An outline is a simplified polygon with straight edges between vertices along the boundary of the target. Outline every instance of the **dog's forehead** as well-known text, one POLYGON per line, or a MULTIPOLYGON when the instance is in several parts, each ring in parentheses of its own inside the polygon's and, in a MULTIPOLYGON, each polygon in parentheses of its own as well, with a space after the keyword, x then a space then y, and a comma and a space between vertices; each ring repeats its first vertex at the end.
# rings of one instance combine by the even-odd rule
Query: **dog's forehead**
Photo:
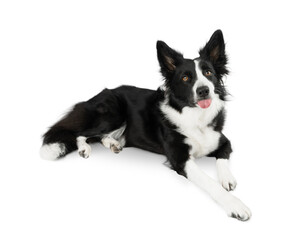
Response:
POLYGON ((180 66, 178 68, 179 72, 183 73, 188 72, 195 73, 195 62, 193 60, 189 59, 184 59, 184 60, 180 66))
POLYGON ((212 68, 212 64, 204 59, 203 59, 200 57, 196 58, 192 61, 197 62, 197 66, 195 66, 199 69, 210 68, 212 68))

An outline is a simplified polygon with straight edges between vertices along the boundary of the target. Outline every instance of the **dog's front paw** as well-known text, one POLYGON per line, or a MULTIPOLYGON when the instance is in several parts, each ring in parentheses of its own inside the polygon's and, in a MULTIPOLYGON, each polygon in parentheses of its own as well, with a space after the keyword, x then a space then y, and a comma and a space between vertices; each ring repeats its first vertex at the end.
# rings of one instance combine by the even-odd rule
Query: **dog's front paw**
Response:
POLYGON ((237 184, 237 182, 235 178, 233 176, 230 171, 226 171, 224 172, 217 177, 219 177, 219 181, 225 190, 226 189, 227 191, 231 191, 235 189, 237 184))
POLYGON ((217 170, 218 178, 220 183, 223 187, 225 189, 228 191, 234 190, 236 188, 237 182, 235 178, 233 176, 228 167, 228 160, 224 159, 218 159, 217 162, 217 170))
POLYGON ((86 144, 85 144, 81 146, 80 147, 78 150, 79 155, 84 158, 85 158, 85 159, 89 157, 91 152, 91 148, 90 145, 86 144))
POLYGON ((252 214, 250 210, 242 201, 230 194, 226 194, 228 195, 223 196, 221 200, 221 204, 227 213, 229 217, 237 218, 238 220, 245 221, 249 220, 251 218, 252 214))

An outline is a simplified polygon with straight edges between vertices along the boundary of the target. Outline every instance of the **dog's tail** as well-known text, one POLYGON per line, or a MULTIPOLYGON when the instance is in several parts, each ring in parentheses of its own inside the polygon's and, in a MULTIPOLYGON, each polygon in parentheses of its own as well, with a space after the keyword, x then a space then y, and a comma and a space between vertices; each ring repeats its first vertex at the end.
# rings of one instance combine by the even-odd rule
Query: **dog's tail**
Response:
POLYGON ((68 113, 59 121, 50 128, 43 136, 43 144, 40 150, 40 156, 45 159, 54 160, 60 158, 73 151, 77 149, 76 139, 79 133, 86 124, 86 120, 87 112, 84 105, 84 102, 75 105, 72 110, 68 113))

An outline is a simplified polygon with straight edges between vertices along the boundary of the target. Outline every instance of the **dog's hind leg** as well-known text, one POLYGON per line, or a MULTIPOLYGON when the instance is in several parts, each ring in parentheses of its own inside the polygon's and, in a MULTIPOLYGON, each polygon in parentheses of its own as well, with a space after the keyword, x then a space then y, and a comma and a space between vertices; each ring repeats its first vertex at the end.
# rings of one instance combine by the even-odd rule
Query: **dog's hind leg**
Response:
POLYGON ((111 149, 111 151, 115 153, 118 153, 123 150, 121 149, 123 148, 121 144, 118 141, 111 137, 103 137, 101 141, 103 145, 107 148, 111 149))
POLYGON ((84 158, 88 158, 91 152, 91 147, 87 142, 88 140, 88 143, 91 138, 96 137, 101 139, 101 143, 107 148, 111 149, 111 151, 115 153, 119 153, 123 148, 125 145, 125 141, 124 132, 127 124, 123 124, 118 128, 107 133, 103 130, 103 125, 107 126, 106 122, 101 122, 98 127, 80 132, 78 137, 77 138, 77 144, 79 155, 84 158))
MULTIPOLYGON (((48 159, 58 159, 75 150, 78 149, 81 156, 87 158, 90 154, 91 149, 87 142, 95 140, 95 137, 100 139, 112 133, 119 128, 123 129, 121 134, 118 134, 116 139, 114 136, 117 134, 113 134, 114 139, 121 142, 120 146, 123 146, 121 136, 125 127, 122 127, 125 120, 125 114, 124 109, 119 97, 111 90, 105 88, 102 92, 87 101, 76 104, 69 113, 65 115, 62 119, 52 126, 43 136, 43 144, 40 151, 41 157, 48 159)), ((114 147, 113 150, 117 150, 114 147)))
POLYGON ((58 159, 73 151, 77 149, 76 139, 77 133, 83 129, 87 124, 87 118, 91 117, 91 113, 86 110, 87 102, 82 102, 75 105, 69 113, 68 113, 60 120, 55 124, 44 134, 43 139, 43 144, 40 151, 41 158, 52 160, 58 159))
POLYGON ((107 148, 111 149, 111 151, 115 153, 119 153, 123 148, 125 145, 125 138, 123 134, 125 130, 126 126, 125 124, 119 128, 107 134, 103 135, 102 139, 101 140, 102 144, 107 148))
POLYGON ((78 150, 79 155, 84 158, 88 158, 89 157, 91 152, 91 148, 89 144, 86 142, 87 138, 83 136, 78 136, 76 140, 77 140, 77 144, 78 150))

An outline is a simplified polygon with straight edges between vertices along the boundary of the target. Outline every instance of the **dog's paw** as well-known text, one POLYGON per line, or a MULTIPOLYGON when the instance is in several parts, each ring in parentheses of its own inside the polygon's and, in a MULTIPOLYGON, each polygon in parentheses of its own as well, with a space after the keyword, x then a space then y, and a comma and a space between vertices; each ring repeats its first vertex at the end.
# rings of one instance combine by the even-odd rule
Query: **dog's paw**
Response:
POLYGON ((118 153, 121 151, 122 151, 122 149, 121 145, 117 142, 115 143, 110 144, 110 147, 111 151, 117 154, 118 153))
POLYGON ((230 194, 226 195, 221 199, 221 204, 227 213, 229 217, 235 218, 242 221, 246 221, 250 219, 252 215, 251 211, 250 210, 242 201, 230 194))
POLYGON ((121 145, 118 141, 111 137, 106 137, 101 140, 101 141, 103 145, 107 148, 108 148, 114 153, 118 153, 123 149, 121 145))
POLYGON ((223 174, 220 174, 219 177, 219 181, 225 190, 226 189, 227 191, 231 191, 235 189, 237 185, 237 181, 236 180, 230 172, 229 171, 227 172, 223 172, 223 174))
POLYGON ((82 145, 78 150, 79 155, 84 158, 85 158, 85 159, 89 157, 91 153, 91 149, 90 145, 86 144, 84 145, 82 145))
POLYGON ((228 167, 228 160, 224 159, 218 159, 217 162, 217 170, 218 178, 220 183, 223 187, 225 189, 228 191, 231 191, 235 189, 237 184, 237 182, 235 178, 233 176, 228 167))

